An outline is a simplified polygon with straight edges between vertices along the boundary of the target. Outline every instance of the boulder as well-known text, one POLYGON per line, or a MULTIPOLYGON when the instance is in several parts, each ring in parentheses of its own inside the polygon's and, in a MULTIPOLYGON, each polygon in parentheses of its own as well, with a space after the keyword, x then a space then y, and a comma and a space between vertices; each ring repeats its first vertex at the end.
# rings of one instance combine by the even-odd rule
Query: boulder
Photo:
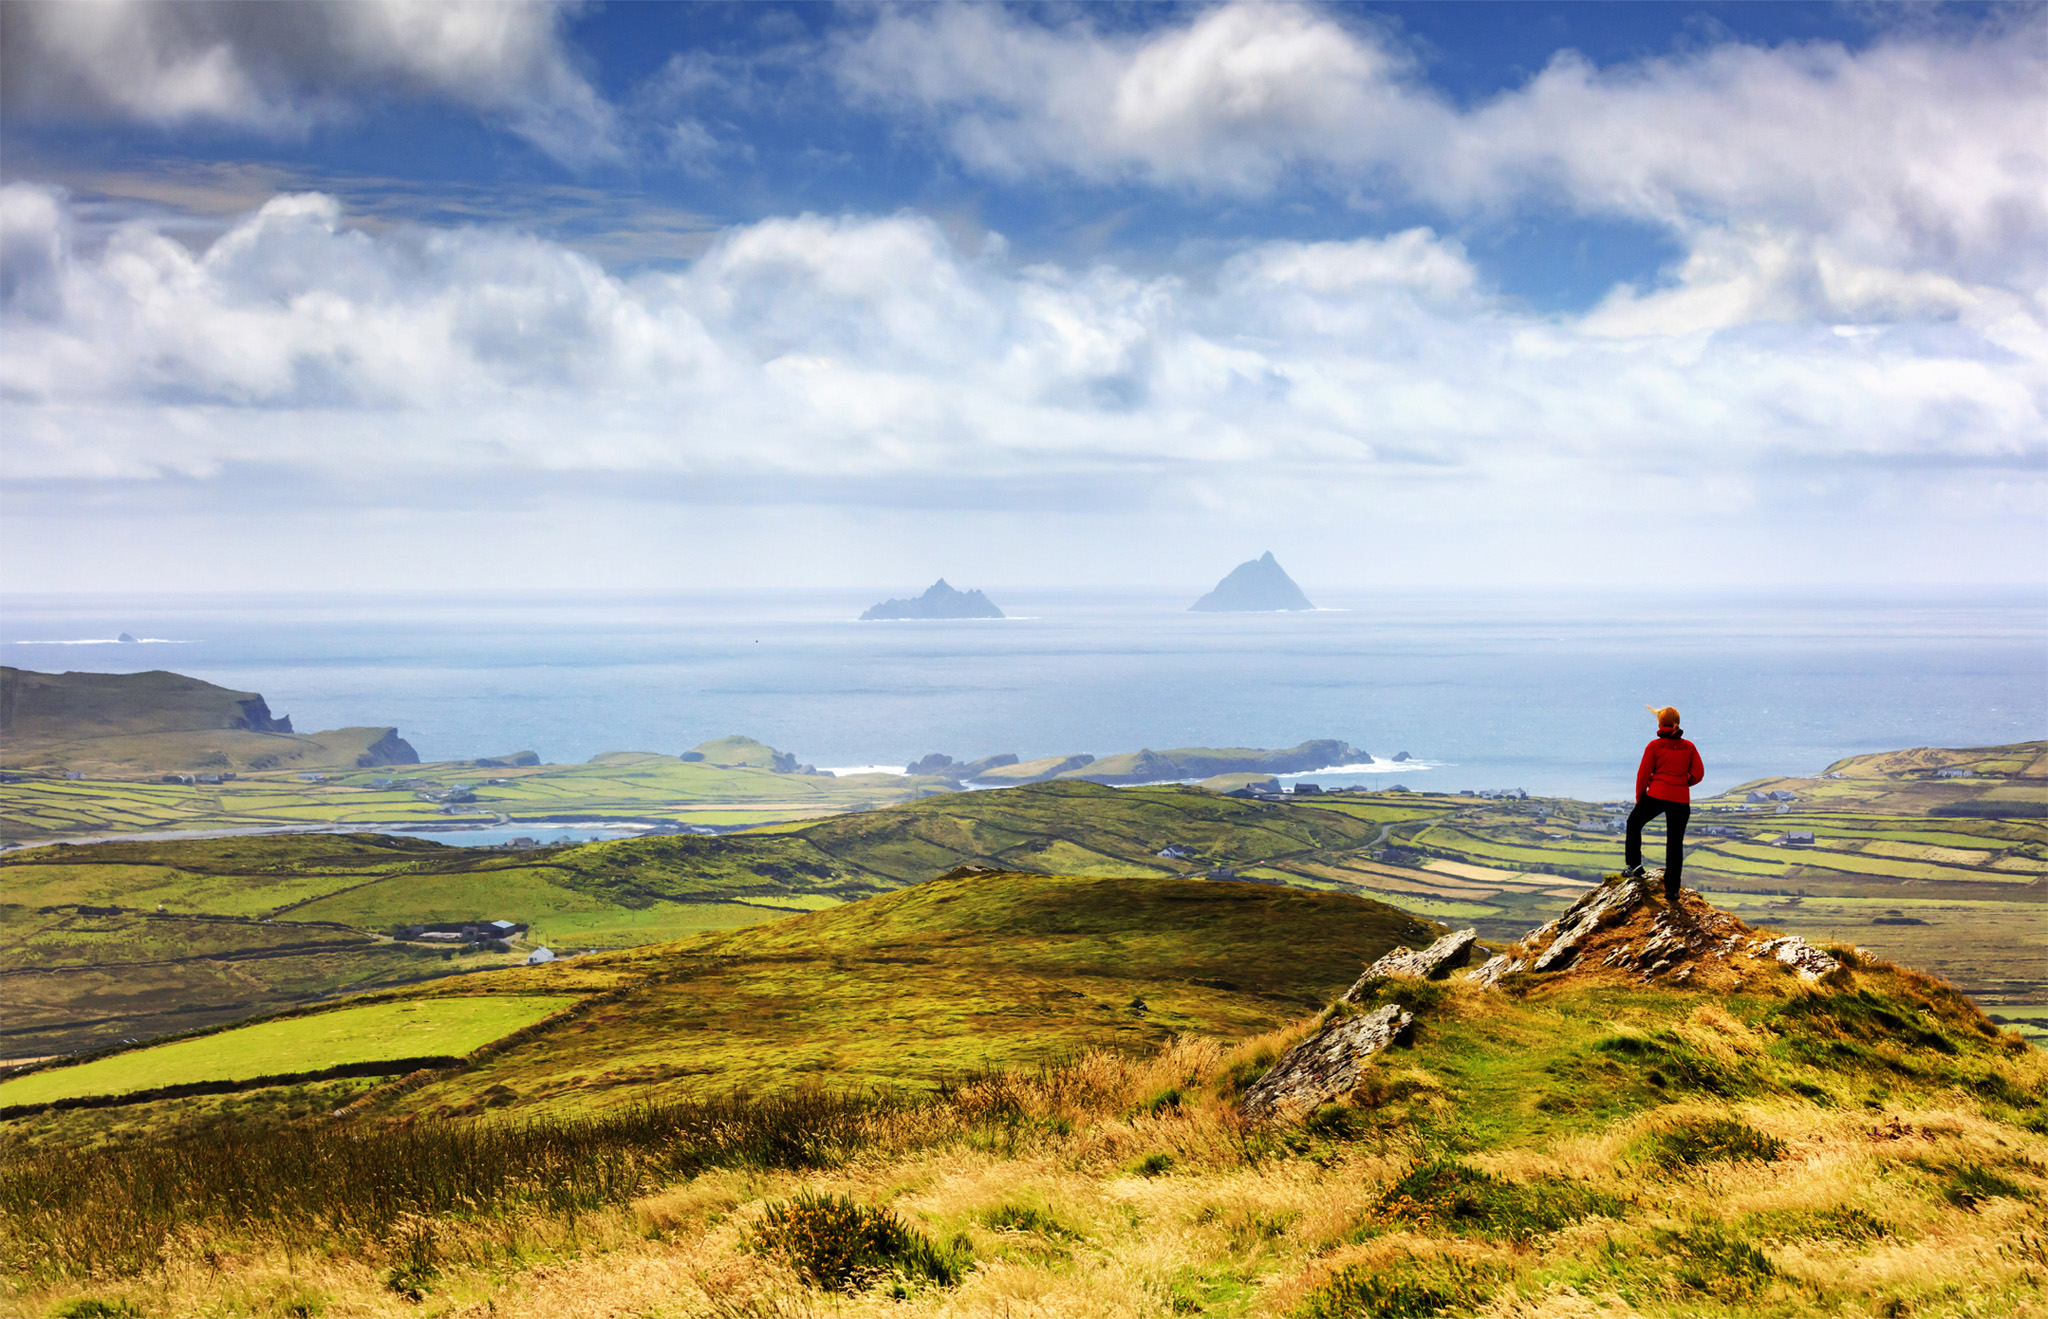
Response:
POLYGON ((1346 1002, 1362 1002, 1373 983, 1386 978, 1439 979, 1468 962, 1476 937, 1476 927, 1448 933, 1425 949, 1418 951, 1403 946, 1393 949, 1372 964, 1344 996, 1346 1002))
POLYGON ((1358 1086, 1362 1062, 1391 1044, 1413 1023, 1413 1015, 1397 1004, 1389 1004, 1368 1013, 1331 1016, 1315 1033, 1289 1051, 1247 1090, 1241 1102, 1242 1111, 1253 1117, 1275 1118, 1304 1113, 1351 1093, 1358 1086))

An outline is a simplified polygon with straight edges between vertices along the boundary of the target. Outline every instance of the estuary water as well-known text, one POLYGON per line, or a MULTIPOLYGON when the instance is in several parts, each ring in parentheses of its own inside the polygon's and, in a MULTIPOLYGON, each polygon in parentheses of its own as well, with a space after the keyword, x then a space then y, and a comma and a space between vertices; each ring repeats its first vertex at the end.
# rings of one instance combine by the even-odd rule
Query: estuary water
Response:
POLYGON ((1305 776, 1309 781, 1456 790, 1510 788, 1603 801, 1628 797, 1637 756, 1654 728, 1645 704, 1677 704, 1707 763, 1706 792, 1770 774, 1815 773, 1842 756, 1919 745, 1968 746, 2048 737, 2048 592, 1837 596, 1773 594, 1646 599, 1614 595, 1358 594, 1301 614, 1189 614, 1185 592, 1080 593, 988 587, 1008 620, 858 623, 860 610, 903 587, 870 591, 648 595, 9 596, 0 601, 0 661, 25 669, 119 672, 165 668, 262 695, 301 730, 393 723, 426 761, 534 750, 550 762, 575 762, 609 750, 679 752, 709 738, 744 732, 821 767, 897 766, 934 750, 963 760, 1006 751, 1025 757, 1199 745, 1280 747, 1334 737, 1372 754, 1376 764, 1305 776))

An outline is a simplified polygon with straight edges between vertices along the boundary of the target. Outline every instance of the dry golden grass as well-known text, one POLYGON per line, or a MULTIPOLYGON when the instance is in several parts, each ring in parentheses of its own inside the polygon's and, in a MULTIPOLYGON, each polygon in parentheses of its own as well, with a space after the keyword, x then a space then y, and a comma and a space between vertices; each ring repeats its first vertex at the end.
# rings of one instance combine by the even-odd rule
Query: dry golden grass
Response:
MULTIPOLYGON (((1266 1319, 1318 1312, 1344 1277, 1484 1278, 1484 1296, 1439 1311, 1491 1319, 1607 1319, 1611 1316, 2048 1316, 2048 1136, 1995 1114, 1964 1080, 1873 1086, 1886 1050, 1930 1076, 1926 1058, 1885 1044, 1860 1078, 1842 1074, 1806 1096, 1779 1086, 1748 1094, 1672 1093, 1611 1117, 1525 1128, 1469 1126, 1476 1103, 1508 1104, 1537 1081, 1559 1022, 1541 994, 1524 999, 1454 984, 1434 987, 1427 1034, 1413 1049, 1369 1068, 1347 1131, 1251 1126, 1235 1111, 1233 1087, 1312 1030, 1313 1019, 1232 1044, 1189 1038, 1143 1059, 1095 1051, 1039 1072, 978 1077, 930 1106, 878 1109, 846 1160, 819 1171, 712 1169, 606 1210, 563 1220, 532 1212, 402 1222, 384 1245, 317 1256, 187 1234, 167 1242, 143 1275, 0 1293, 0 1311, 40 1316, 81 1295, 133 1303, 143 1315, 700 1319, 1074 1319, 1201 1314, 1266 1319), (750 1242, 764 1211, 805 1191, 885 1208, 937 1244, 958 1246, 973 1262, 956 1285, 825 1293, 750 1242), (1534 1232, 1490 1233, 1445 1216, 1404 1220, 1382 1198, 1416 1170, 1456 1156, 1458 1166, 1540 1200, 1558 1191, 1595 1197, 1584 1214, 1534 1232), (1776 1155, 1673 1163, 1654 1156, 1663 1135, 1711 1123, 1740 1124, 1776 1155), (411 1238, 428 1240, 439 1271, 417 1303, 385 1285, 411 1238), (1478 1064, 1520 1050, 1526 1070, 1490 1092, 1478 1064)), ((1587 999, 1572 1007, 1594 1030, 1658 1037, 1729 1074, 1784 1063, 1766 1019, 1714 1000, 1671 997, 1658 1019, 1648 998, 1587 999)), ((2008 1093, 2048 1094, 2048 1055, 1984 1037, 1968 1042, 1969 1076, 1995 1075, 2008 1093)), ((1938 983, 1865 967, 1868 984, 1933 995, 1938 983)))

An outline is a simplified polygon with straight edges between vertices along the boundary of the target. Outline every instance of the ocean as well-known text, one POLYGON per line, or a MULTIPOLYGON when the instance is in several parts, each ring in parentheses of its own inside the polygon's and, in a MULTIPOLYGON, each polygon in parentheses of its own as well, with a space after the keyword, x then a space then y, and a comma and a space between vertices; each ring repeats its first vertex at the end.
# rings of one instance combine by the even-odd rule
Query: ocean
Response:
POLYGON ((1007 751, 1025 757, 1200 745, 1286 747, 1310 738, 1341 738, 1376 760, 1304 779, 1438 790, 1503 788, 1605 801, 1629 797, 1636 760, 1655 727, 1645 705, 1677 704, 1706 762, 1708 793, 1766 775, 1815 773, 1842 756, 1921 745, 1970 746, 2048 737, 2048 593, 1833 595, 1360 594, 1307 614, 1189 614, 1185 593, 988 589, 1010 619, 861 624, 859 611, 895 590, 652 595, 126 596, 0 598, 0 652, 17 668, 115 672, 167 669, 262 694, 300 730, 393 723, 426 761, 534 750, 550 762, 576 762, 609 750, 679 752, 710 738, 743 732, 824 768, 896 767, 932 751, 964 760, 1007 751))

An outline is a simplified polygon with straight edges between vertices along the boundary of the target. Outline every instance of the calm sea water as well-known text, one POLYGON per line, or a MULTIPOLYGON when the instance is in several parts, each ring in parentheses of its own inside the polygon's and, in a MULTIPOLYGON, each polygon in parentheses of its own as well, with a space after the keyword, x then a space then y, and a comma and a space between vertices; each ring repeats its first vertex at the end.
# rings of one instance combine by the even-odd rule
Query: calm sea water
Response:
POLYGON ((1419 762, 1310 778, 1445 789, 1510 787, 1599 800, 1628 796, 1638 753, 1654 727, 1644 704, 1677 704, 1708 765, 1707 791, 1770 774, 1815 772, 1844 755, 1918 745, 1975 745, 2048 737, 2048 593, 1880 597, 1718 596, 1656 601, 1610 596, 1375 595, 1333 600, 1312 614, 1191 615, 1184 595, 989 590, 1013 619, 940 623, 855 623, 860 609, 900 588, 868 592, 647 596, 9 597, 0 602, 0 660, 42 671, 169 669, 263 695, 302 730, 393 723, 428 761, 532 749, 560 763, 612 750, 681 751, 711 737, 745 732, 823 767, 898 766, 923 754, 1036 756, 1196 745, 1286 746, 1317 736, 1343 739, 1383 760, 1405 750, 1419 762), (141 644, 95 644, 126 631, 141 644))

